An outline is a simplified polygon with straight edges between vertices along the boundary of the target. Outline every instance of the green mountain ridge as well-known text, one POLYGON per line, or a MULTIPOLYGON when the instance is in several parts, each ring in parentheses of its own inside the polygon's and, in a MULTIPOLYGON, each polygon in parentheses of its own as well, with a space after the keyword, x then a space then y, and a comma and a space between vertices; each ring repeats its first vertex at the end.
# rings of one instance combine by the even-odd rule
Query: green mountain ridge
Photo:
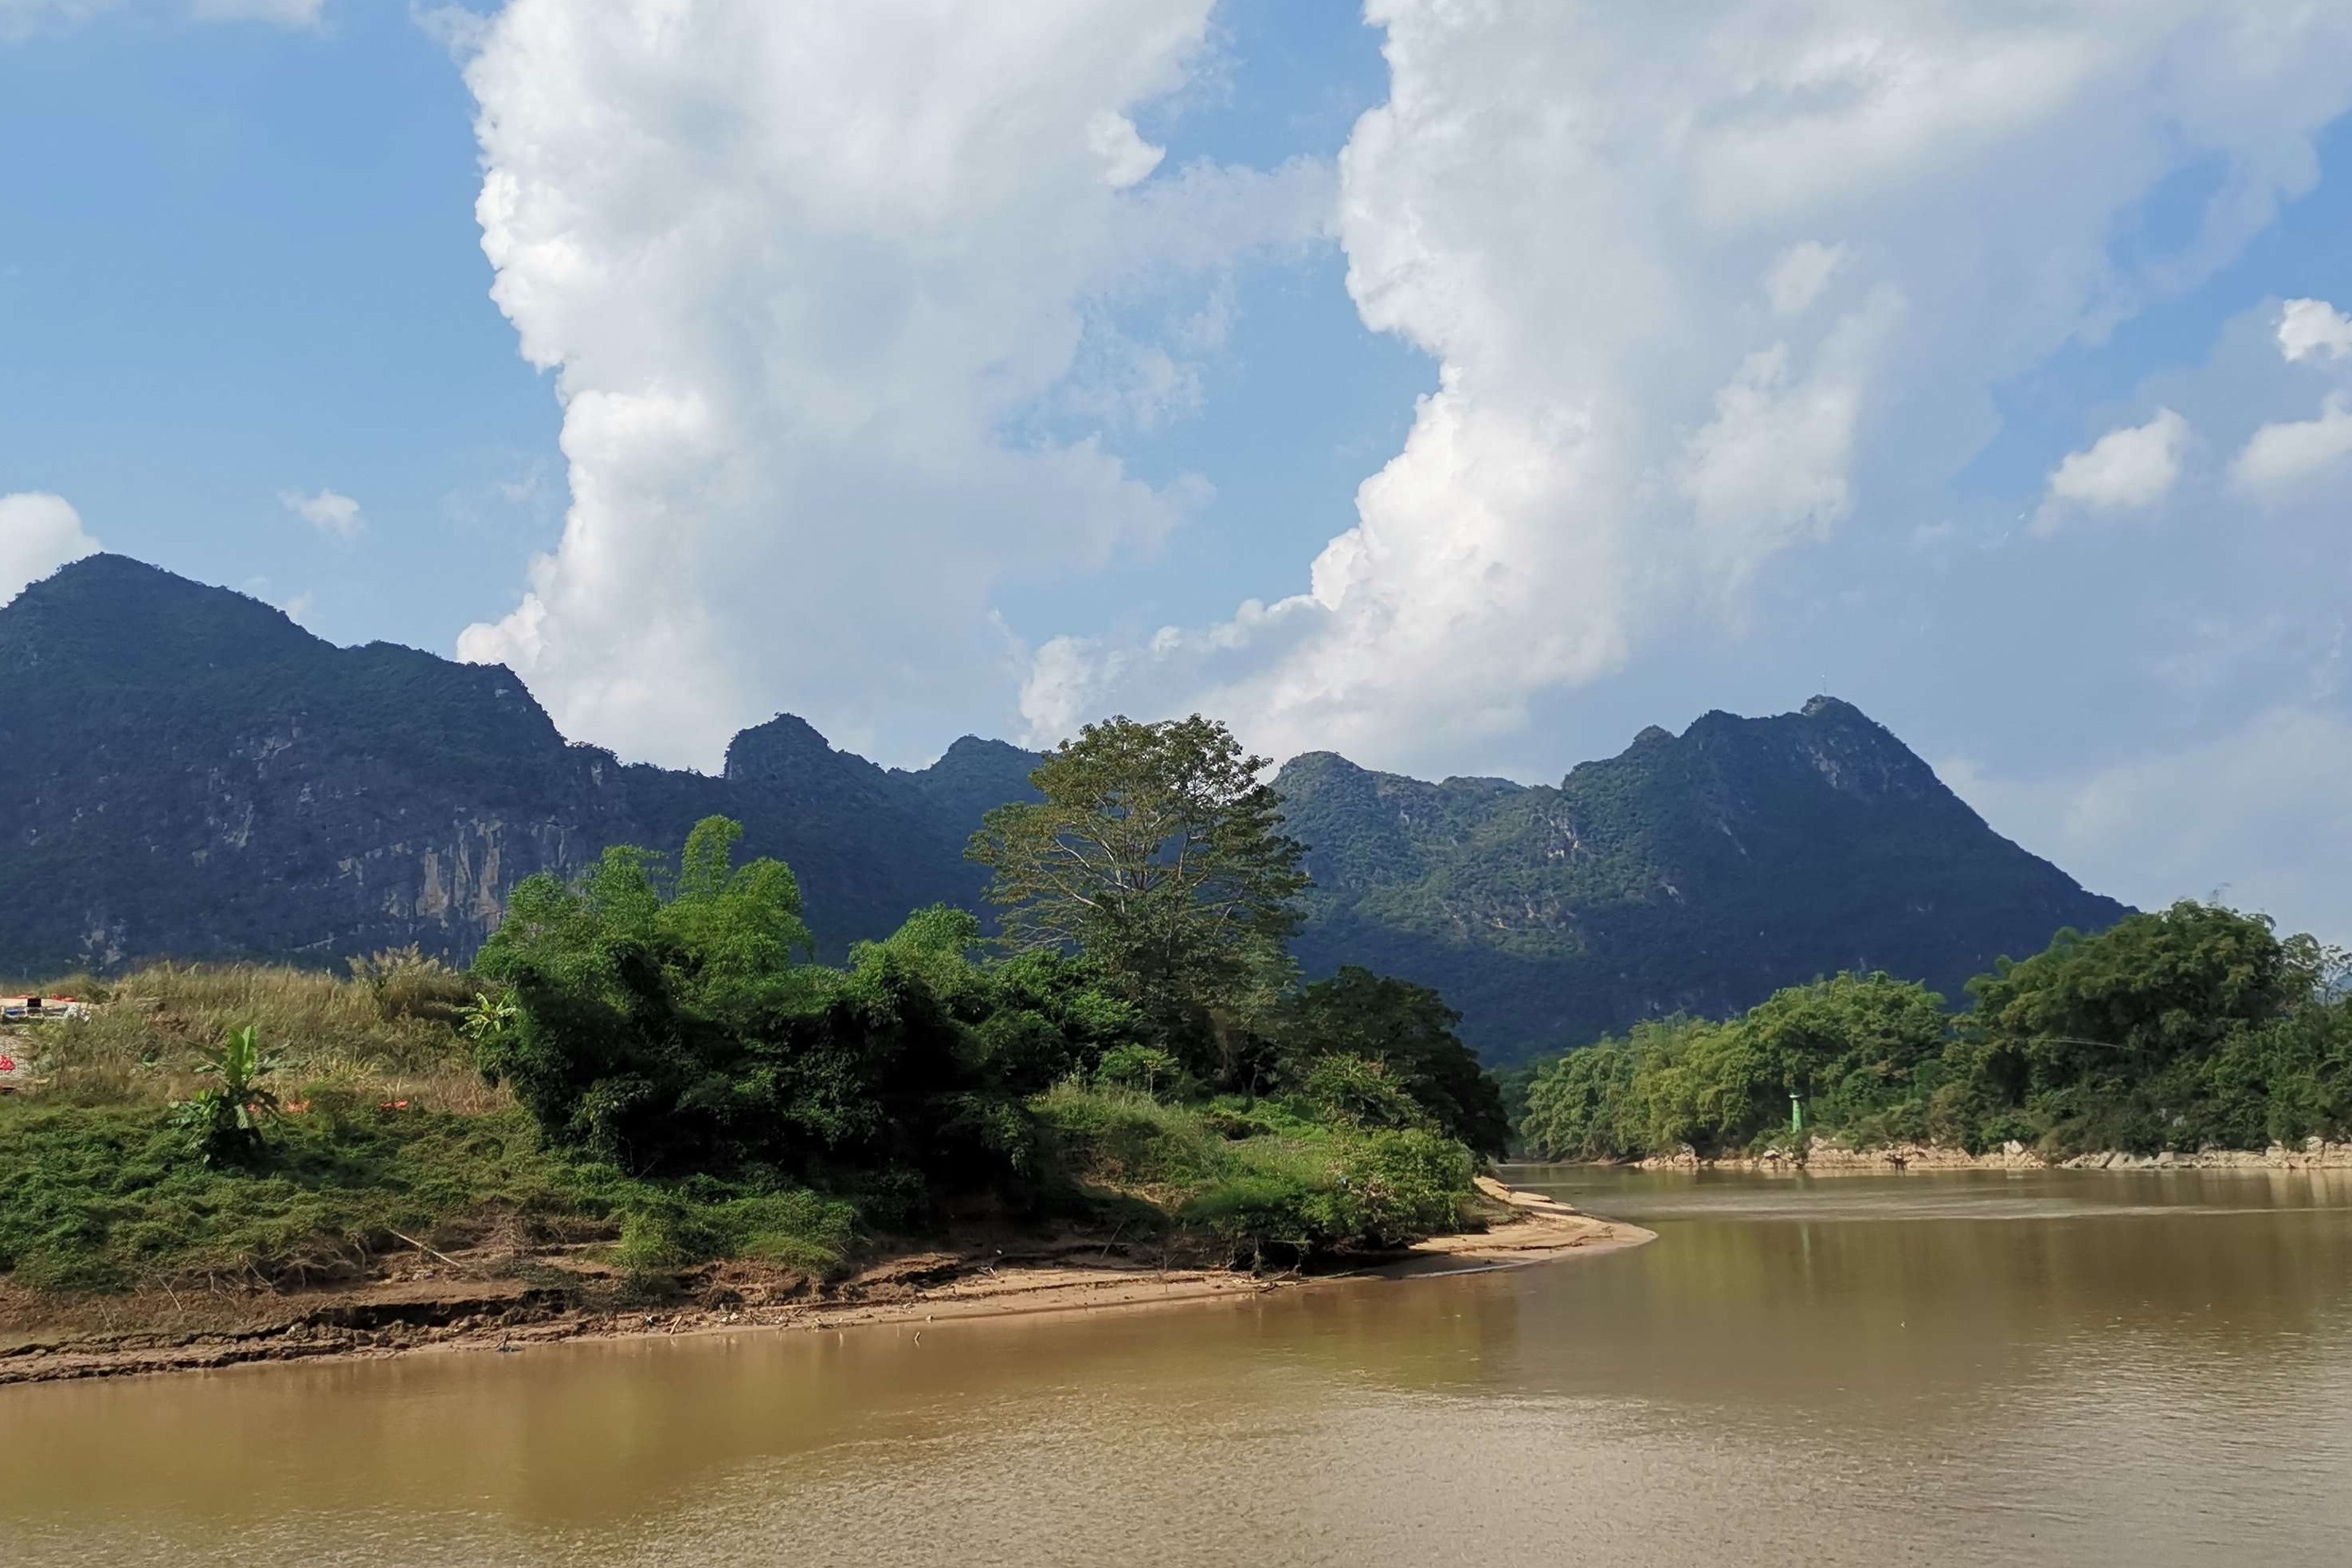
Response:
MULTIPOLYGON (((699 817, 719 812, 744 823, 743 853, 782 858, 798 877, 821 952, 834 957, 929 903, 974 904, 983 879, 961 852, 986 808, 1025 795, 1034 752, 968 736, 923 770, 887 769, 833 747, 806 721, 786 714, 736 736, 719 777, 623 763, 607 750, 567 742, 515 674, 381 643, 338 648, 257 601, 113 555, 73 563, 0 609, 0 975, 118 969, 148 958, 326 962, 407 942, 463 961, 495 930, 513 884, 535 871, 576 874, 611 843, 676 844, 699 817)), ((1296 757, 1277 776, 1315 880, 1298 952, 1312 973, 1353 962, 1438 987, 1465 1016, 1465 1035, 1495 1062, 1578 1041, 1662 1011, 1730 1012, 1787 984, 1843 968, 1881 968, 1951 991, 1998 955, 2036 952, 2058 927, 2101 928, 2126 912, 1994 833, 1895 737, 1846 703, 1819 697, 1801 712, 1758 720, 1710 712, 1678 737, 1654 726, 1616 758, 1580 765, 1556 787, 1468 777, 1432 784, 1365 770, 1328 752, 1296 757)))
POLYGON ((1727 1015, 1780 987, 1850 968, 1923 980, 1950 996, 2000 956, 2032 953, 2059 928, 2102 929, 2127 912, 1994 832, 1896 738, 1847 702, 1818 696, 1798 712, 1755 720, 1711 711, 1678 737, 1652 726, 1618 757, 1578 765, 1557 788, 1462 778, 1433 784, 1362 770, 1328 752, 1300 757, 1281 773, 1293 832, 1309 845, 1311 917, 1299 951, 1311 967, 1349 961, 1424 980, 1438 973, 1491 1061, 1513 1058, 1538 1041, 1580 1041, 1663 1013, 1727 1015))

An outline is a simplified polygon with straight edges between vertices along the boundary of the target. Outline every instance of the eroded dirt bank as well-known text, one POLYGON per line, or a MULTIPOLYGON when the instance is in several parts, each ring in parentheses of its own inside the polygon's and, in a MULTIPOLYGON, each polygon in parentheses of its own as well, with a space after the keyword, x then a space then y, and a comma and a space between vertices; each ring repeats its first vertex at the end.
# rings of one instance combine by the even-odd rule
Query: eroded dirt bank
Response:
POLYGON ((384 1356, 429 1351, 515 1353, 560 1340, 698 1333, 749 1328, 834 1329, 866 1323, 1119 1309, 1245 1295, 1374 1276, 1413 1277, 1525 1265, 1643 1244, 1654 1233, 1480 1177, 1486 1228, 1433 1238, 1402 1253, 1331 1273, 1264 1275, 1177 1262, 1113 1239, 1082 1236, 894 1255, 837 1281, 746 1263, 714 1265, 677 1278, 677 1300, 643 1302, 605 1266, 550 1256, 520 1267, 511 1256, 424 1254, 381 1279, 337 1289, 190 1297, 162 1291, 65 1300, 0 1288, 0 1384, 219 1368, 252 1363, 384 1356))

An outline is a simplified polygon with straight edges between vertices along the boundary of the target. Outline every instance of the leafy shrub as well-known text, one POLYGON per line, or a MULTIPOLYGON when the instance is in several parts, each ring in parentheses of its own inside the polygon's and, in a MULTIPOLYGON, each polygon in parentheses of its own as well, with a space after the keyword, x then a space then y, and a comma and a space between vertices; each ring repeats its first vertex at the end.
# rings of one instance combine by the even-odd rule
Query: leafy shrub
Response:
POLYGON ((1210 1128, 1202 1112, 1190 1108, 1166 1105, 1138 1089, 1090 1089, 1065 1081, 1033 1102, 1058 1168, 1078 1179, 1161 1198, 1177 1197, 1216 1177, 1225 1167, 1225 1139, 1210 1128))
POLYGON ((1066 1082, 1033 1102, 1060 1166, 1077 1179, 1114 1192, 1138 1194, 1172 1211, 1180 1225, 1215 1238, 1240 1263, 1303 1262, 1337 1252, 1390 1249, 1458 1226, 1470 1210, 1474 1156, 1460 1143, 1426 1128, 1363 1131, 1232 1101, 1202 1108, 1164 1105, 1136 1090, 1090 1089, 1066 1082))
POLYGON ((1102 1056, 1095 1074, 1096 1082, 1104 1088, 1134 1091, 1160 1100, 1172 1102, 1189 1099, 1197 1092, 1197 1086, 1176 1055, 1152 1046, 1130 1043, 1114 1047, 1102 1056))
POLYGON ((1400 1247, 1427 1236, 1457 1229, 1464 1224, 1473 1191, 1473 1157, 1461 1143, 1427 1130, 1411 1129, 1374 1133, 1349 1146, 1340 1173, 1361 1205, 1354 1221, 1357 1239, 1381 1249, 1400 1247))
POLYGON ((1298 1080, 1298 1095, 1339 1121, 1351 1127, 1395 1129, 1430 1125, 1431 1118, 1421 1103, 1391 1079, 1382 1063, 1349 1053, 1330 1053, 1314 1059, 1298 1080))
POLYGON ((1361 1250, 1388 1251, 1461 1225, 1472 1189, 1472 1156, 1460 1143, 1427 1130, 1405 1130, 1305 1142, 1269 1141, 1234 1145, 1236 1159, 1229 1173, 1183 1203, 1179 1219, 1205 1228, 1229 1243, 1237 1258, 1259 1265, 1273 1258, 1302 1262, 1324 1255, 1361 1250))
POLYGON ((713 1215, 672 1197, 631 1209, 625 1216, 614 1258, 632 1279, 644 1280, 726 1256, 730 1247, 725 1230, 713 1215))

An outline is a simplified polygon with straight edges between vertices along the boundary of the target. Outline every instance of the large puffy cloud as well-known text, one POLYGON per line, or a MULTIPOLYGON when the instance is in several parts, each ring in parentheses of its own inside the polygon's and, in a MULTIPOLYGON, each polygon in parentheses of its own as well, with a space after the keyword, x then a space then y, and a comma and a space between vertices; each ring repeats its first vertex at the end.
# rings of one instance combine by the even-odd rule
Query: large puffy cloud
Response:
POLYGON ((88 534, 76 510, 60 496, 37 491, 0 495, 0 605, 13 600, 23 588, 64 564, 97 552, 99 542, 88 534))
POLYGON ((1131 642, 1071 636, 1039 649, 1024 699, 1033 737, 1049 738, 1092 711, 1200 707, 1231 715, 1262 750, 1332 744, 1391 765, 1456 765, 1479 739, 1523 723, 1534 696, 1604 675, 1678 627, 1743 614, 1750 581, 1789 550, 1858 525, 1908 529, 1948 505, 1952 479, 1998 426, 1992 390, 2073 341, 2095 339, 2149 300, 2206 277, 2317 175, 2313 135, 2352 102, 2352 13, 2341 7, 2194 0, 2077 0, 2023 8, 1864 0, 1728 0, 1679 6, 1371 0, 1392 73, 1390 102, 1361 120, 1341 162, 1340 231, 1362 320, 1428 350, 1443 368, 1400 453, 1358 493, 1359 521, 1315 561, 1305 593, 1248 605, 1230 623, 1131 642), (2182 171, 2212 182, 2194 234, 2175 248, 2118 256, 2117 224, 2182 171))
POLYGON ((532 363, 555 370, 573 500, 558 548, 531 566, 530 591, 509 616, 463 634, 461 655, 520 666, 568 729, 655 760, 708 763, 734 725, 789 703, 839 738, 888 751, 1010 697, 1022 651, 991 613, 992 591, 1012 576, 1083 571, 1152 545, 1211 492, 1198 479, 1155 486, 1134 477, 1095 433, 1123 419, 1144 426, 1193 395, 1185 363, 1119 330, 1120 306, 1226 264, 1251 247, 1304 241, 1328 223, 1328 172, 1301 163, 1268 173, 1202 166, 1166 171, 1132 114, 1181 84, 1203 40, 1212 0, 1027 0, 1014 6, 879 0, 783 6, 756 0, 518 0, 466 37, 485 174, 478 211, 500 304, 532 363), (877 735, 877 713, 908 729, 877 735))

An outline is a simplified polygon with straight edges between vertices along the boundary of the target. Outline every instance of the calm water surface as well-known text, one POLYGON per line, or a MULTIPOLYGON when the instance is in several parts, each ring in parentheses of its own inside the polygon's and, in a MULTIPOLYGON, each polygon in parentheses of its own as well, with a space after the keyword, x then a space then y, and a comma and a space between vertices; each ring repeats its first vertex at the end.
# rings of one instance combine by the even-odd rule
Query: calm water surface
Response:
POLYGON ((2352 1180, 2237 1173, 1963 1173, 1818 1180, 1659 1176, 1526 1168, 1516 1178, 1659 1231, 1652 1247, 1548 1268, 1446 1279, 1339 1285, 1244 1303, 1118 1314, 910 1328, 572 1347, 0 1391, 0 1563, 1455 1563, 1473 1557, 1566 1564, 2220 1564, 2347 1562, 2352 1543, 2352 1180))

